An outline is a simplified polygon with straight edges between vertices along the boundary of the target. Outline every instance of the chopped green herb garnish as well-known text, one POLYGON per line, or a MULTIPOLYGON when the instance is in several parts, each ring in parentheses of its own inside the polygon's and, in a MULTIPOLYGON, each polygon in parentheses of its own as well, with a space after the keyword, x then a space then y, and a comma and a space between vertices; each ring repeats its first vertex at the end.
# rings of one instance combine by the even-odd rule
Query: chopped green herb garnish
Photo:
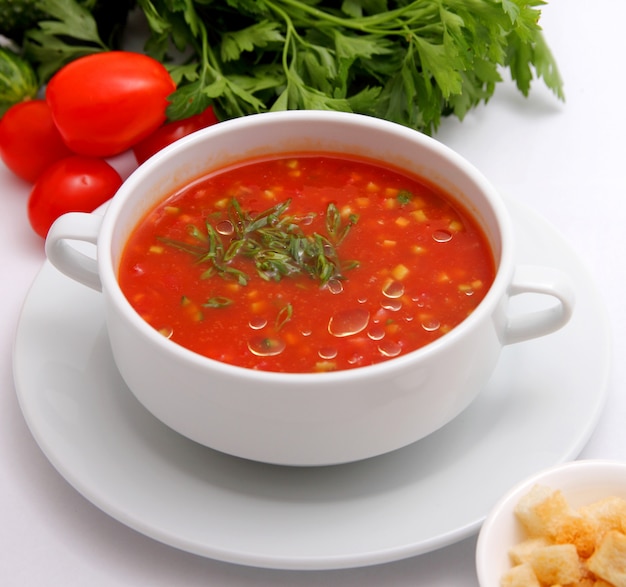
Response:
POLYGON ((232 299, 221 296, 215 296, 208 299, 203 305, 203 307, 214 308, 221 308, 229 306, 234 303, 232 299))
POLYGON ((212 218, 213 224, 207 218, 204 232, 194 225, 189 226, 187 231, 194 243, 182 242, 167 238, 158 238, 163 243, 194 255, 198 264, 209 263, 210 267, 201 275, 205 279, 217 275, 225 279, 234 279, 241 285, 247 285, 249 278, 248 274, 230 265, 234 259, 243 257, 252 260, 258 276, 267 281, 278 281, 284 277, 305 274, 325 285, 332 279, 344 279, 344 271, 358 267, 358 261, 352 260, 343 265, 336 250, 347 236, 352 226, 357 223, 358 217, 352 213, 345 223, 335 205, 329 203, 326 213, 326 236, 317 233, 305 234, 301 227, 304 221, 312 218, 312 214, 298 216, 286 214, 292 200, 287 200, 254 215, 244 211, 237 199, 231 199, 226 218, 212 218), (225 220, 229 222, 233 232, 227 236, 219 233, 215 226, 225 220))
POLYGON ((276 318, 275 325, 276 330, 280 330, 287 322, 291 320, 293 313, 293 307, 291 303, 284 305, 278 313, 276 318))
POLYGON ((327 208, 326 217, 326 226, 328 234, 337 247, 344 240, 351 228, 358 220, 358 216, 354 214, 350 214, 348 223, 342 226, 342 221, 341 216, 334 203, 330 203, 327 208))
POLYGON ((407 190, 400 190, 400 191, 397 195, 397 199, 399 203, 399 204, 403 206, 408 204, 413 198, 413 194, 407 190))

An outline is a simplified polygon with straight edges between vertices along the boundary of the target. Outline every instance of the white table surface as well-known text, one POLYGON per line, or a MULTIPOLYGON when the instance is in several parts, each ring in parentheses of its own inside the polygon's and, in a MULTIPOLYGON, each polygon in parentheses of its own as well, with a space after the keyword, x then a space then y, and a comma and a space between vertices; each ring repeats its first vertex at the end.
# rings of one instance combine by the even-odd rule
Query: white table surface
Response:
MULTIPOLYGON (((508 82, 501 84, 489 105, 473 112, 462 122, 446 120, 436 137, 461 153, 486 174, 501 191, 528 204, 557 228, 585 263, 603 294, 613 326, 614 360, 607 403, 597 429, 579 457, 626 460, 626 302, 626 228, 626 149, 623 145, 626 128, 623 101, 626 94, 622 32, 626 18, 626 4, 621 0, 553 0, 543 8, 542 26, 564 77, 567 102, 562 105, 538 81, 526 100, 508 82)), ((415 586, 476 587, 474 560, 475 538, 412 559, 358 569, 298 572, 248 568, 206 559, 161 544, 134 531, 106 515, 82 497, 54 470, 37 446, 26 425, 17 403, 12 372, 12 347, 21 305, 44 259, 43 241, 31 231, 25 214, 29 187, 15 178, 0 164, 0 443, 0 585, 14 587, 55 587, 196 586, 219 585, 224 587, 333 585, 338 587, 415 586)), ((128 157, 116 161, 124 172, 129 172, 128 157)))

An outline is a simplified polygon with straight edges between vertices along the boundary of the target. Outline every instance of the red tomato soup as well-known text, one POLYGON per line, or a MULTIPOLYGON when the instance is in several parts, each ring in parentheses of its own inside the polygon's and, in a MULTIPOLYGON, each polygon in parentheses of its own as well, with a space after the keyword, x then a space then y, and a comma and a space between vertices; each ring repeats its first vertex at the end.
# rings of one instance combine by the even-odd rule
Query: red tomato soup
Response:
POLYGON ((252 161, 201 178, 166 199, 142 220, 125 247, 119 269, 119 284, 131 304, 146 321, 165 336, 188 349, 223 362, 254 369, 283 372, 317 372, 355 368, 377 363, 422 347, 450 331, 477 307, 495 278, 495 262, 485 236, 470 215, 439 190, 414 177, 376 163, 328 153, 295 155, 252 161))

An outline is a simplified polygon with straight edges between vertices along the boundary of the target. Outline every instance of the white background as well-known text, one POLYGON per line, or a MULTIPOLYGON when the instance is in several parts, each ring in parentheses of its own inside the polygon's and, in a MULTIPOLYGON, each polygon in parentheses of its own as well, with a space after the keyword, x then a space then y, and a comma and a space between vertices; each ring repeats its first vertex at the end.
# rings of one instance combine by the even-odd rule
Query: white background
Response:
MULTIPOLYGON (((501 84, 490 104, 471 113, 464 121, 446 120, 436 138, 457 150, 484 172, 501 191, 526 203, 557 228, 588 267, 604 297, 614 330, 614 362, 606 410, 581 457, 626 460, 626 369, 623 362, 626 355, 626 275, 624 255, 626 248, 626 164, 624 103, 626 80, 623 61, 626 54, 622 37, 626 14, 626 4, 620 0, 553 0, 543 8, 542 26, 565 81, 566 104, 560 103, 537 81, 527 100, 508 82, 501 84)), ((475 537, 423 556, 383 565, 351 570, 303 572, 260 570, 213 561, 170 548, 141 535, 107 516, 79 495, 49 464, 29 433, 17 404, 12 373, 12 346, 22 302, 44 259, 43 241, 31 231, 25 214, 29 187, 0 166, 0 435, 0 585, 23 587, 203 586, 218 585, 227 587, 332 585, 340 587, 409 586, 476 587, 474 563, 475 537)), ((123 171, 130 171, 127 158, 118 162, 123 171)))

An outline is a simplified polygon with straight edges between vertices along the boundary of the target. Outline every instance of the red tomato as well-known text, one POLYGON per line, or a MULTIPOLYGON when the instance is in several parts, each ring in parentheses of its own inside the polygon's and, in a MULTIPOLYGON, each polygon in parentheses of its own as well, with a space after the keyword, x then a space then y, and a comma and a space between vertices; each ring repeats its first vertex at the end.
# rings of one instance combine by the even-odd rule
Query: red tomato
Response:
POLYGON ((209 107, 201 113, 184 119, 167 123, 160 127, 153 133, 132 147, 136 160, 140 164, 165 147, 181 138, 201 129, 205 128, 219 122, 211 107, 209 107))
POLYGON ((170 75, 162 64, 146 55, 124 51, 110 51, 82 57, 66 65, 54 75, 47 86, 46 97, 56 125, 69 148, 81 155, 108 157, 121 153, 156 130, 165 120, 165 110, 168 104, 168 96, 173 93, 176 87, 170 75))
POLYGON ((31 225, 37 234, 45 238, 50 227, 56 218, 67 212, 91 212, 111 198, 122 184, 122 179, 118 172, 105 161, 100 159, 75 155, 61 160, 51 165, 38 179, 31 192, 28 203, 28 215, 31 225))
POLYGON ((19 177, 29 182, 34 183, 44 170, 56 161, 73 154, 63 141, 53 121, 48 104, 43 100, 29 100, 13 105, 0 120, 0 156, 8 168, 19 177))

